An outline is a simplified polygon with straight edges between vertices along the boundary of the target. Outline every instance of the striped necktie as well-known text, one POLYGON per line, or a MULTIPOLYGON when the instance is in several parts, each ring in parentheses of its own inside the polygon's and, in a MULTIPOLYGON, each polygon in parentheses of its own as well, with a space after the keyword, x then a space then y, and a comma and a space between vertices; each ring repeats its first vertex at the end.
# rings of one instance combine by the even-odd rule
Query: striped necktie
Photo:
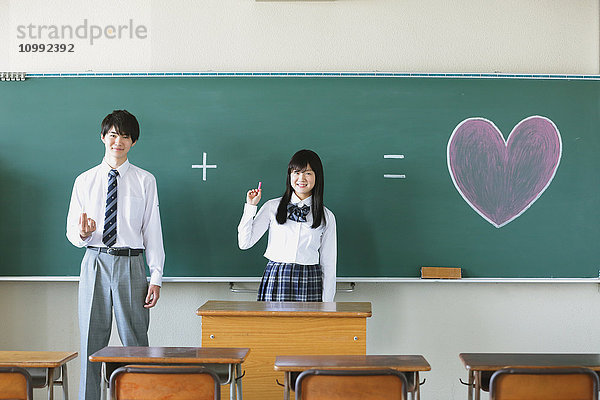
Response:
POLYGON ((116 243, 117 223, 117 177, 119 174, 117 170, 112 169, 108 175, 108 185, 107 194, 103 235, 102 241, 106 246, 111 247, 116 243))

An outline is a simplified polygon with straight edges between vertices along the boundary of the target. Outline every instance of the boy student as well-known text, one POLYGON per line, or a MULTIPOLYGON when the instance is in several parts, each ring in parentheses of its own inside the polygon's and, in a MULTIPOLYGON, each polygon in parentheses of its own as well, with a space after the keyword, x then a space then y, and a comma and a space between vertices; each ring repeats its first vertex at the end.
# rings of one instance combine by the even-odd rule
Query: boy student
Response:
POLYGON ((155 305, 159 298, 164 260, 164 251, 155 176, 129 163, 127 156, 139 137, 139 124, 135 117, 125 110, 117 110, 105 117, 101 125, 101 139, 105 147, 104 159, 101 164, 79 175, 75 180, 67 220, 67 237, 74 246, 87 248, 81 266, 79 289, 79 319, 82 360, 79 399, 100 399, 100 364, 87 362, 89 355, 108 345, 111 329, 113 307, 121 342, 126 346, 148 346, 149 309, 155 305), (145 251, 151 277, 149 286, 147 282, 143 256, 145 251))

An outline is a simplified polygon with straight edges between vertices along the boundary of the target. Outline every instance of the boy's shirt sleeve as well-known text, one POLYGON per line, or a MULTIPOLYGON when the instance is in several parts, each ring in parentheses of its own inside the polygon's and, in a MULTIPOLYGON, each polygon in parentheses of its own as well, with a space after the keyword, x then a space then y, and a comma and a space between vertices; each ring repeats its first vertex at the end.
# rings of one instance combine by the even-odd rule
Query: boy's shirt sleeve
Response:
POLYGON ((84 209, 83 202, 84 200, 81 191, 81 177, 78 177, 75 181, 71 197, 67 218, 66 235, 69 241, 74 245, 79 248, 87 246, 87 245, 91 239, 92 235, 89 236, 85 239, 81 239, 79 232, 79 218, 84 209))

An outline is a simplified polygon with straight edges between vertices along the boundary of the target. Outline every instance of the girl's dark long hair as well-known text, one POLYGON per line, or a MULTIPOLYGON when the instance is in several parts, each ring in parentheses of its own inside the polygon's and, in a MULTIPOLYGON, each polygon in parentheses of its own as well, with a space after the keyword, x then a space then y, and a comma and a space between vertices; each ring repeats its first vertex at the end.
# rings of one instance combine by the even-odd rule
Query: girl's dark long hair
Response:
POLYGON ((326 225, 324 214, 323 196, 324 188, 323 166, 319 156, 314 152, 310 150, 301 150, 293 155, 288 165, 286 188, 284 195, 282 197, 277 210, 276 219, 279 224, 284 224, 287 220, 287 207, 294 192, 291 186, 291 180, 290 175, 294 170, 303 171, 309 164, 315 175, 315 185, 312 191, 312 203, 311 207, 313 218, 312 228, 318 228, 321 224, 326 225))

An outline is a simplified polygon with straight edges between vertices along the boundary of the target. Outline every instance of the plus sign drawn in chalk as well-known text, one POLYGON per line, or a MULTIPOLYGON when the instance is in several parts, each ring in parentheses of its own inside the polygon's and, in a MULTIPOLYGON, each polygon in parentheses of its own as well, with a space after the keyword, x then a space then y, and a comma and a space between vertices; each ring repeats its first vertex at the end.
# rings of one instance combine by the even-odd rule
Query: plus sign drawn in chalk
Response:
POLYGON ((193 170, 194 169, 202 169, 203 171, 203 181, 207 181, 206 172, 208 168, 212 168, 216 169, 217 165, 216 164, 212 165, 208 165, 207 162, 207 153, 203 151, 203 159, 202 164, 198 165, 192 165, 193 170))

